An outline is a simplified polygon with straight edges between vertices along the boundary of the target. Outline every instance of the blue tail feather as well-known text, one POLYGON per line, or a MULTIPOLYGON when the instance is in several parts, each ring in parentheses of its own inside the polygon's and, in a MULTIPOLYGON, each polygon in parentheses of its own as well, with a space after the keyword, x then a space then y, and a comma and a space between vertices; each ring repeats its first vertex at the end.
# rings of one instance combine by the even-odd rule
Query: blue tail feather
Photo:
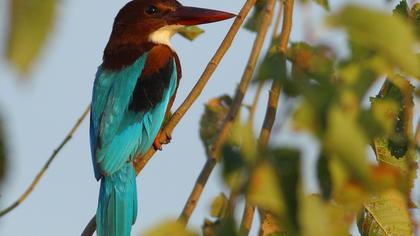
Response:
POLYGON ((97 225, 97 236, 129 236, 131 231, 131 225, 135 222, 137 214, 137 194, 134 168, 131 163, 126 163, 124 166, 113 174, 108 176, 104 176, 101 180, 101 184, 98 205, 96 221, 97 225))

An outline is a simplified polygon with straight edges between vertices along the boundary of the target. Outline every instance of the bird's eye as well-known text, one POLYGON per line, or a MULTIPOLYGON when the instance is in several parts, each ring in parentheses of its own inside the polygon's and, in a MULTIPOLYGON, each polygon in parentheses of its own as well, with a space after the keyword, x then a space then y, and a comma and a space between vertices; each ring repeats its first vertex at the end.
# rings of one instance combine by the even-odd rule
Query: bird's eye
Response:
POLYGON ((147 14, 151 15, 156 14, 158 10, 155 6, 151 5, 147 7, 145 11, 147 14))

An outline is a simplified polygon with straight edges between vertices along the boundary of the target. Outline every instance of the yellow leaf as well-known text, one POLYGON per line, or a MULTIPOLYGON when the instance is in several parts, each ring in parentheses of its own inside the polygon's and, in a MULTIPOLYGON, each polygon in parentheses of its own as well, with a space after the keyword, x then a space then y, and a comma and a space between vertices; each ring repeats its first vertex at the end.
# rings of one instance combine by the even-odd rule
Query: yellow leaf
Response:
POLYGON ((393 235, 404 236, 409 236, 413 235, 412 219, 408 210, 407 203, 403 195, 396 190, 391 190, 379 195, 371 196, 365 206, 365 208, 358 221, 359 230, 362 235, 377 236, 389 236, 393 235))
POLYGON ((223 193, 220 193, 213 201, 211 205, 211 210, 210 215, 213 217, 219 218, 224 216, 225 214, 228 203, 228 199, 226 197, 223 193))
POLYGON ((350 37, 350 41, 366 48, 375 50, 378 53, 388 62, 388 66, 392 68, 396 66, 408 73, 412 75, 419 75, 420 69, 420 62, 416 56, 413 48, 416 42, 414 32, 408 23, 399 17, 392 16, 381 11, 370 9, 352 5, 343 8, 340 13, 333 15, 328 21, 334 25, 344 27, 347 31, 350 37))
POLYGON ((28 73, 34 61, 39 55, 52 28, 56 13, 56 6, 57 2, 54 0, 13 0, 11 3, 11 9, 10 30, 7 39, 7 51, 6 58, 22 73, 28 73))
POLYGON ((162 223, 150 230, 145 233, 145 236, 166 236, 170 235, 183 236, 197 236, 198 234, 192 232, 186 229, 184 224, 178 221, 167 221, 162 223))
POLYGON ((252 175, 249 186, 248 199, 251 203, 263 209, 268 210, 274 213, 278 214, 282 214, 285 210, 284 201, 281 193, 279 189, 279 183, 277 179, 274 171, 272 167, 266 163, 264 163, 257 167, 252 175))
POLYGON ((327 152, 338 160, 348 169, 350 174, 365 184, 369 184, 370 176, 366 152, 368 142, 366 137, 356 120, 343 111, 339 107, 335 106, 331 108, 331 109, 328 115, 328 126, 323 144, 327 152))
POLYGON ((183 37, 191 41, 195 40, 197 37, 204 33, 204 30, 196 26, 185 26, 187 27, 183 27, 177 31, 183 37))

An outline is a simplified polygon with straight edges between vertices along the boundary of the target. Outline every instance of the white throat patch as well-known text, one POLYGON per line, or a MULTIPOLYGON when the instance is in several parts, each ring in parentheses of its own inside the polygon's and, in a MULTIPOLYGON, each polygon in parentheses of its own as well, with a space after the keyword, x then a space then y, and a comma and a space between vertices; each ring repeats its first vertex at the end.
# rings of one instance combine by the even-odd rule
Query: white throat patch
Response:
POLYGON ((161 28, 149 35, 149 41, 158 44, 163 44, 168 46, 172 49, 173 49, 171 45, 170 40, 175 33, 176 33, 179 28, 184 27, 181 25, 169 25, 161 28))

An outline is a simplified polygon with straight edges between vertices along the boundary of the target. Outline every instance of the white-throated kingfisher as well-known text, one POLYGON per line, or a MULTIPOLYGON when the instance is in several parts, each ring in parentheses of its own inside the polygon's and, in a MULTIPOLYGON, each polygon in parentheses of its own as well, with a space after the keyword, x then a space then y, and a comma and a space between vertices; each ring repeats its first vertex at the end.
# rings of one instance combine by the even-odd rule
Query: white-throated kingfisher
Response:
POLYGON ((184 6, 174 0, 133 0, 126 4, 119 12, 115 19, 112 32, 108 43, 104 51, 103 62, 98 69, 94 83, 91 112, 90 135, 92 157, 96 180, 101 180, 96 219, 98 236, 129 236, 131 231, 131 225, 135 223, 137 212, 137 195, 134 166, 132 162, 135 157, 143 155, 153 145, 156 149, 160 148, 159 137, 160 131, 164 117, 168 115, 176 94, 181 75, 181 68, 179 58, 170 45, 170 39, 180 27, 213 22, 228 19, 235 15, 225 12, 184 6))

